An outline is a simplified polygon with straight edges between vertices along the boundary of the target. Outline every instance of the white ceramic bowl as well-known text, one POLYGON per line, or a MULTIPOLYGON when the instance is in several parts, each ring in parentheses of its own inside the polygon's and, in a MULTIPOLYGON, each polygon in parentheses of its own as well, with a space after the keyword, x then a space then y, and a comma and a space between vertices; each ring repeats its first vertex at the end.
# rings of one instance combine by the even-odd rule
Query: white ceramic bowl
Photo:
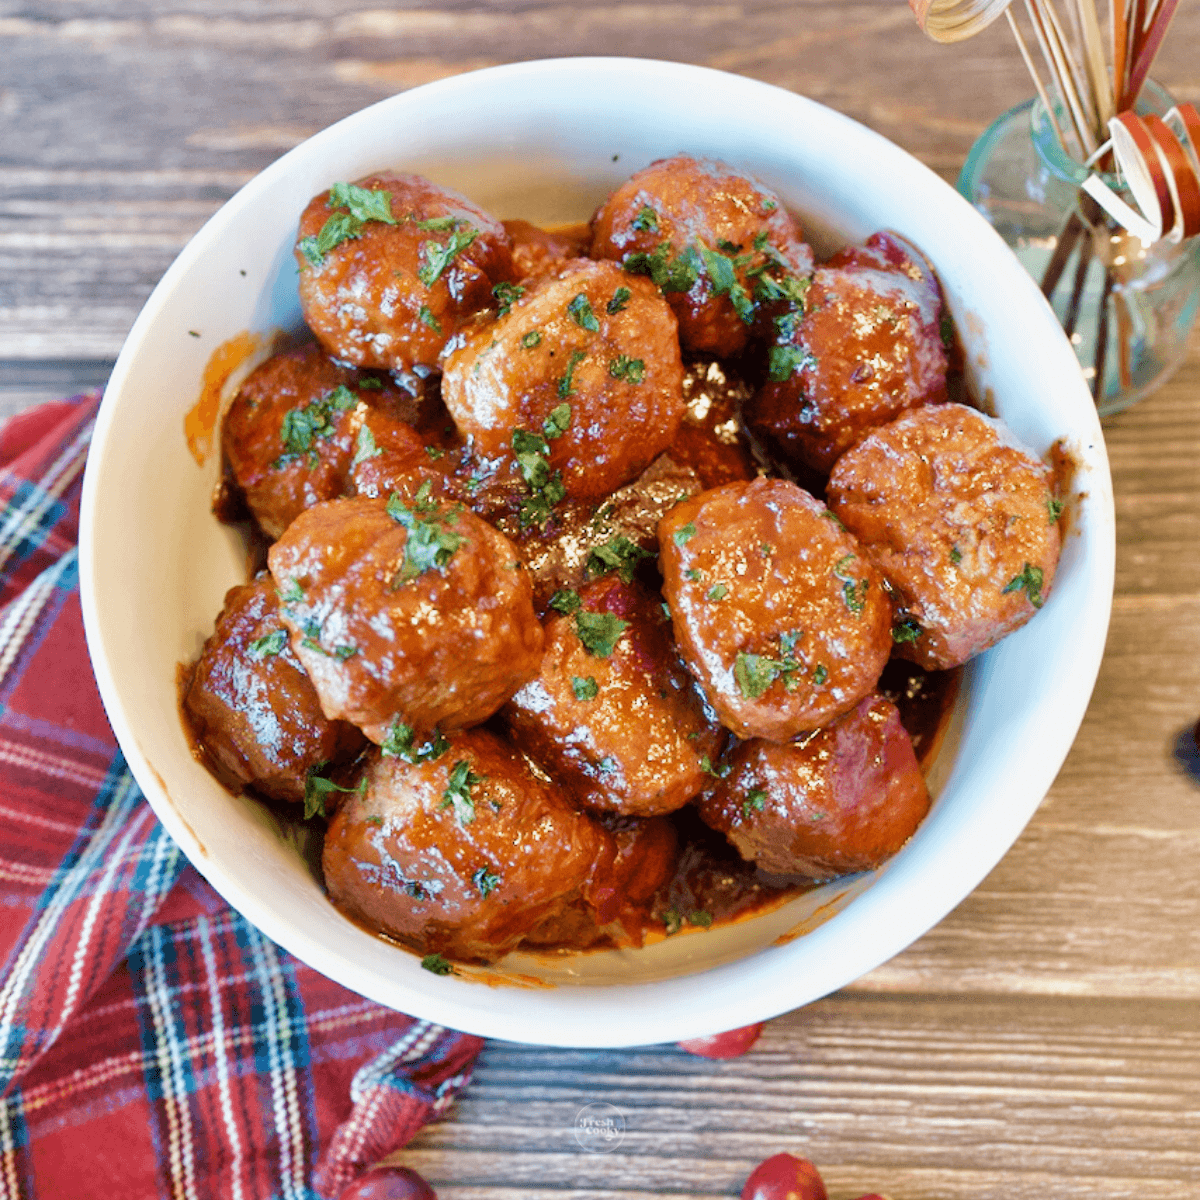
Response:
POLYGON ((885 961, 935 924, 981 881, 1019 834, 1058 772, 1084 713, 1101 659, 1112 592, 1114 531, 1111 488, 1100 428, 1070 348, 1035 285, 980 216, 946 184, 896 146, 826 107, 761 83, 696 67, 640 60, 574 59, 505 66, 451 78, 401 94, 347 118, 294 149, 246 185, 195 236, 152 294, 119 357, 99 416, 86 476, 81 541, 82 592, 88 640, 104 702, 126 758, 154 810, 188 856, 226 899, 273 939, 323 973, 377 1002, 463 1030, 520 1041, 573 1046, 620 1046, 699 1036, 767 1018, 823 996, 885 961), (295 845, 263 807, 224 792, 191 756, 176 711, 175 664, 195 658, 229 586, 244 579, 243 547, 208 511, 218 456, 199 469, 186 448, 182 426, 214 347, 245 330, 267 332, 300 324, 292 248, 300 212, 311 195, 387 166, 418 171, 471 197, 496 215, 550 223, 583 220, 616 184, 654 159, 682 151, 724 159, 777 189, 823 246, 891 227, 922 247, 936 266, 965 347, 971 385, 1027 444, 1042 452, 1065 437, 1079 464, 1062 562, 1050 600, 1029 625, 968 667, 948 737, 932 771, 933 810, 906 847, 879 871, 829 885, 744 924, 678 936, 646 949, 542 959, 517 955, 481 978, 433 976, 413 956, 361 931, 336 913, 295 845))

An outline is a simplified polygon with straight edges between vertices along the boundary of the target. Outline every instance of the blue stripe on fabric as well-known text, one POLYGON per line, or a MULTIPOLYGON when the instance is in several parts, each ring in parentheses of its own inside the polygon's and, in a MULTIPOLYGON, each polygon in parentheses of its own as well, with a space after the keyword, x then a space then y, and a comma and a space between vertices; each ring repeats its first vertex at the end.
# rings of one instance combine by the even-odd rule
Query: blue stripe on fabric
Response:
MULTIPOLYGON (((0 612, 0 652, 6 651, 11 638, 17 636, 17 627, 26 623, 30 605, 38 599, 36 615, 30 620, 13 657, 4 671, 0 686, 0 705, 6 706, 13 691, 22 681, 26 666, 58 618, 73 591, 78 587, 78 551, 73 548, 55 563, 47 568, 0 612)), ((81 669, 91 669, 81 664, 81 669)))
POLYGON ((29 1132, 25 1117, 23 1092, 15 1090, 12 1094, 0 1100, 0 1196, 11 1197, 15 1200, 34 1196, 34 1179, 28 1150, 29 1144, 29 1132))
POLYGON ((54 528, 68 512, 68 505, 59 497, 49 495, 37 484, 14 476, 9 472, 2 472, 0 476, 12 481, 13 489, 12 495, 5 507, 5 516, 15 527, 8 531, 2 543, 5 548, 10 547, 5 565, 5 576, 9 575, 41 548, 54 528))
POLYGON ((112 751, 112 740, 96 738, 82 731, 16 711, 6 710, 0 716, 0 722, 7 728, 71 749, 97 754, 106 754, 112 751))

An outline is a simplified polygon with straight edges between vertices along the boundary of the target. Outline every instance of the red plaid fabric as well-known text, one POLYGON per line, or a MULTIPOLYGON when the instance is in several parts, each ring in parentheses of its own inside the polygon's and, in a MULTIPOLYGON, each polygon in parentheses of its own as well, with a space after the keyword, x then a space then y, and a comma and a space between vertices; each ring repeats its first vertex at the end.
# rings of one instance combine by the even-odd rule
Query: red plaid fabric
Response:
POLYGON ((386 1010, 332 983, 284 952, 228 907, 186 862, 145 803, 116 746, 91 675, 82 631, 76 560, 80 484, 98 395, 91 394, 23 413, 0 429, 0 885, 0 1200, 89 1196, 90 1200, 332 1198, 365 1167, 406 1142, 423 1123, 441 1114, 468 1079, 482 1041, 386 1010))

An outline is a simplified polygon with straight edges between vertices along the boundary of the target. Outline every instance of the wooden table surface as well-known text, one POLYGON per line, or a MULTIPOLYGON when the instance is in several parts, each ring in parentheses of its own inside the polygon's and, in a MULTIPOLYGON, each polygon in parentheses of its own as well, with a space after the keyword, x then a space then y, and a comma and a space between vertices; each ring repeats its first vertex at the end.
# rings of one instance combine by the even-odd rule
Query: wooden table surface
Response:
MULTIPOLYGON (((663 1046, 617 1052, 571 1052, 492 1043, 450 1120, 425 1130, 403 1155, 449 1200, 555 1197, 734 1197, 756 1161, 786 1148, 820 1164, 835 1200, 881 1190, 897 1200, 1155 1199, 1200 1197, 1200 759, 1191 737, 1200 701, 1200 335, 1183 367, 1159 393, 1105 425, 1118 505, 1116 595, 1107 651, 1092 704, 1061 775, 1018 843, 963 905, 907 951, 835 996, 772 1021, 750 1055, 718 1065, 663 1046), (597 1101, 616 1106, 627 1125, 622 1145, 605 1155, 582 1153, 572 1135, 580 1108, 597 1101)), ((144 297, 190 235, 246 179, 305 136, 374 100, 425 81, 491 63, 578 53, 668 57, 724 68, 802 92, 875 127, 952 181, 971 143, 994 116, 1032 92, 1003 21, 971 42, 945 49, 920 36, 903 0, 559 5, 531 0, 446 0, 373 9, 356 0, 0 0, 0 412, 103 382, 144 297)), ((1200 102, 1200 6, 1183 4, 1155 73, 1180 99, 1200 102)))

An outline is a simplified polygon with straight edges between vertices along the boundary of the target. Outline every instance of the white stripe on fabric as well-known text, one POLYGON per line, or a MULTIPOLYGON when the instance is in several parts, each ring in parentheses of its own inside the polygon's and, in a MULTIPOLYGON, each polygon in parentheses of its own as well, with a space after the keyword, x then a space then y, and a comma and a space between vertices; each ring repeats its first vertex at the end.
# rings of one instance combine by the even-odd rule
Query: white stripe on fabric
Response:
POLYGON ((83 468, 94 425, 94 420, 87 423, 52 463, 39 480, 31 482, 31 492, 20 506, 10 506, 0 527, 0 571, 4 567, 21 542, 34 532, 47 511, 53 506, 83 468))
POLYGON ((226 1035, 223 1005, 220 993, 220 981, 210 922, 207 917, 201 916, 196 921, 196 933, 201 946, 211 1013, 211 1027, 212 1053, 216 1068, 221 1111, 227 1133, 228 1148, 231 1154, 231 1187, 235 1200, 244 1200, 243 1179, 244 1165, 242 1143, 233 1110, 228 1057, 229 1046, 226 1035))
POLYGON ((171 989, 166 977, 163 948, 170 935, 161 927, 152 927, 147 933, 150 948, 148 985, 145 991, 150 1003, 156 1046, 156 1064, 163 1082, 163 1099, 168 1121, 170 1185, 174 1200, 200 1200, 195 1185, 195 1168, 189 1097, 183 1066, 183 1044, 178 1037, 171 1009, 171 989))
POLYGON ((46 603, 56 592, 59 580, 74 566, 78 551, 73 547, 56 563, 39 574, 18 597, 13 600, 4 612, 0 625, 0 686, 19 654, 31 629, 46 603))
MULTIPOLYGON (((39 964, 46 946, 58 929, 63 913, 77 897, 97 865, 106 859, 110 846, 127 822, 135 805, 141 801, 140 793, 133 784, 132 777, 126 772, 120 776, 103 817, 74 866, 63 874, 61 883, 50 899, 21 950, 0 991, 0 1047, 7 1047, 20 1009, 20 1003, 31 978, 39 964)), ((0 1078, 6 1078, 20 1061, 19 1057, 0 1059, 0 1078)))
POLYGON ((22 1200, 16 1168, 16 1157, 15 1142, 10 1115, 11 1108, 21 1101, 16 1097, 0 1100, 0 1200, 22 1200))

